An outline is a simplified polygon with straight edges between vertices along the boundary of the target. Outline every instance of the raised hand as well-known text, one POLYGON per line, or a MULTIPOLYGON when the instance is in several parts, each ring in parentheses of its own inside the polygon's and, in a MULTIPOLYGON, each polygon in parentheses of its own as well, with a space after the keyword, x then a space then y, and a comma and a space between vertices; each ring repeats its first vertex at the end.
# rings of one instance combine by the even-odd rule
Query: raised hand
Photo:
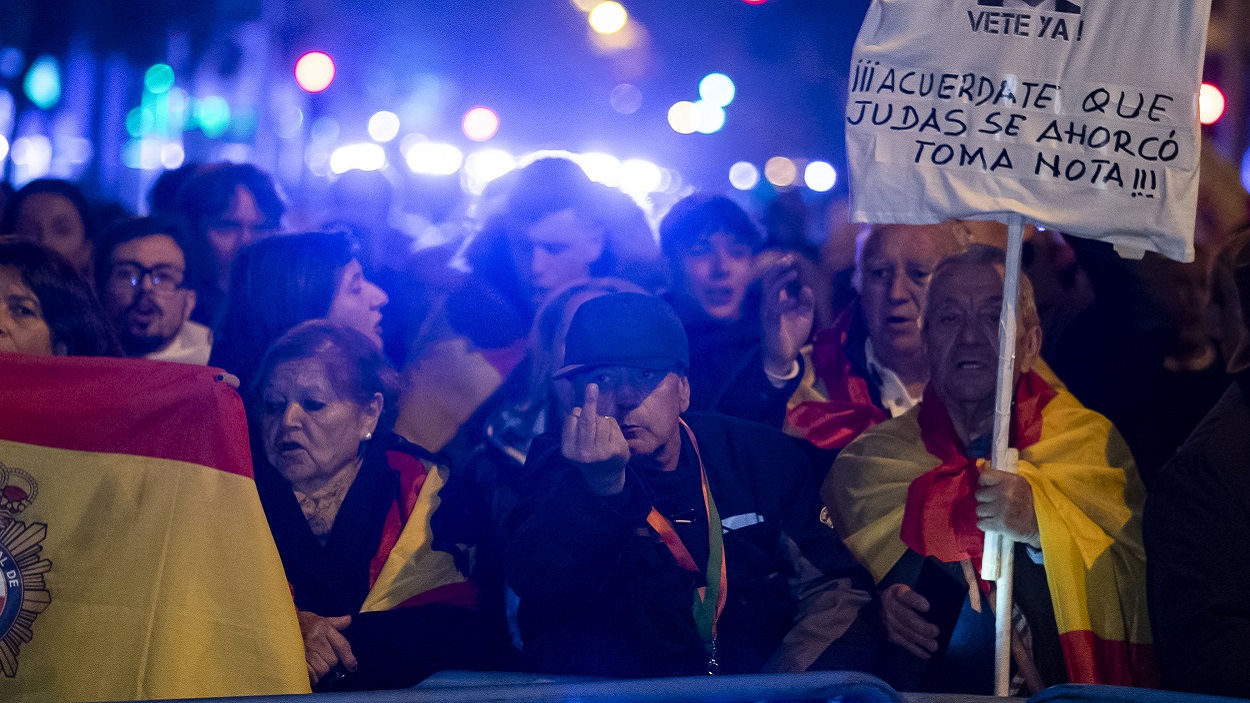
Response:
POLYGON ((774 376, 783 377, 790 373, 801 348, 811 333, 814 317, 814 295, 810 287, 800 286, 799 274, 794 254, 787 254, 766 267, 761 274, 763 297, 761 309, 761 319, 764 341, 764 370, 774 376))
POLYGON ((587 483, 597 495, 614 495, 622 492, 625 484, 625 468, 630 456, 629 446, 615 418, 598 415, 598 404, 599 388, 595 383, 586 385, 584 406, 573 408, 572 412, 565 418, 562 436, 562 455, 580 469, 587 483))

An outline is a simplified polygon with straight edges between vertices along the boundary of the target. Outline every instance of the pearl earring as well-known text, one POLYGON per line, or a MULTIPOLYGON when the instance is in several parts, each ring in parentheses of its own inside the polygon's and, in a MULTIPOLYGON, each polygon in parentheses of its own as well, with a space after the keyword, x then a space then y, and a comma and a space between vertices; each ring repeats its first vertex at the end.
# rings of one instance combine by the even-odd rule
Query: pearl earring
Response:
POLYGON ((364 441, 368 441, 372 439, 372 435, 373 436, 371 432, 367 432, 364 437, 363 439, 364 441))

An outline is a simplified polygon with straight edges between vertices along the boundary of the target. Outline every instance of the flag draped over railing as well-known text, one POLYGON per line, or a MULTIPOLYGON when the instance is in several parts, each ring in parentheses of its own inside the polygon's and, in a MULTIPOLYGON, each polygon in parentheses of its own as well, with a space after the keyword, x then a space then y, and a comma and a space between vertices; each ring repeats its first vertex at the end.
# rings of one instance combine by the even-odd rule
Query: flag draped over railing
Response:
POLYGON ((293 693, 309 691, 300 634, 291 595, 253 483, 245 417, 240 397, 209 368, 139 360, 33 357, 0 353, 0 623, 0 700, 109 700, 293 693))

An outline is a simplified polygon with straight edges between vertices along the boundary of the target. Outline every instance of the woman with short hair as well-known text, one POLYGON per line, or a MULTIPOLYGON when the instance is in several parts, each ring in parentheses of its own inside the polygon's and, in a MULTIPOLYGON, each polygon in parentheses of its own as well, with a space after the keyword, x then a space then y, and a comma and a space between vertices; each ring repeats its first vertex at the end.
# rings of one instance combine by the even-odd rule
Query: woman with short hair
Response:
POLYGON ((257 488, 298 609, 310 681, 317 691, 407 687, 444 668, 468 669, 490 664, 494 652, 476 611, 476 588, 467 580, 467 548, 439 520, 447 469, 434 463, 427 452, 390 432, 398 379, 374 341, 359 331, 316 319, 297 326, 275 342, 259 365, 250 405, 263 449, 255 459, 257 488))

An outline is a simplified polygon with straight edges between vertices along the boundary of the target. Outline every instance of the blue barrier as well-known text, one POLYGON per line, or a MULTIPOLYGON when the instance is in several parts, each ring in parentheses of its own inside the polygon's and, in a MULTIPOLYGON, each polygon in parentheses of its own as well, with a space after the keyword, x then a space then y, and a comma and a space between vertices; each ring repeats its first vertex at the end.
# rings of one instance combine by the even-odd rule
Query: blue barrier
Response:
POLYGON ((1244 699, 1114 686, 1066 684, 1047 688, 1029 699, 1027 703, 1220 703, 1244 703, 1244 699))
POLYGON ((216 703, 296 703, 358 703, 738 703, 808 701, 837 701, 841 703, 905 703, 905 699, 881 680, 859 672, 813 672, 801 674, 779 674, 657 679, 599 680, 460 672, 450 675, 438 675, 413 689, 363 692, 324 693, 301 696, 268 696, 213 699, 216 703))

